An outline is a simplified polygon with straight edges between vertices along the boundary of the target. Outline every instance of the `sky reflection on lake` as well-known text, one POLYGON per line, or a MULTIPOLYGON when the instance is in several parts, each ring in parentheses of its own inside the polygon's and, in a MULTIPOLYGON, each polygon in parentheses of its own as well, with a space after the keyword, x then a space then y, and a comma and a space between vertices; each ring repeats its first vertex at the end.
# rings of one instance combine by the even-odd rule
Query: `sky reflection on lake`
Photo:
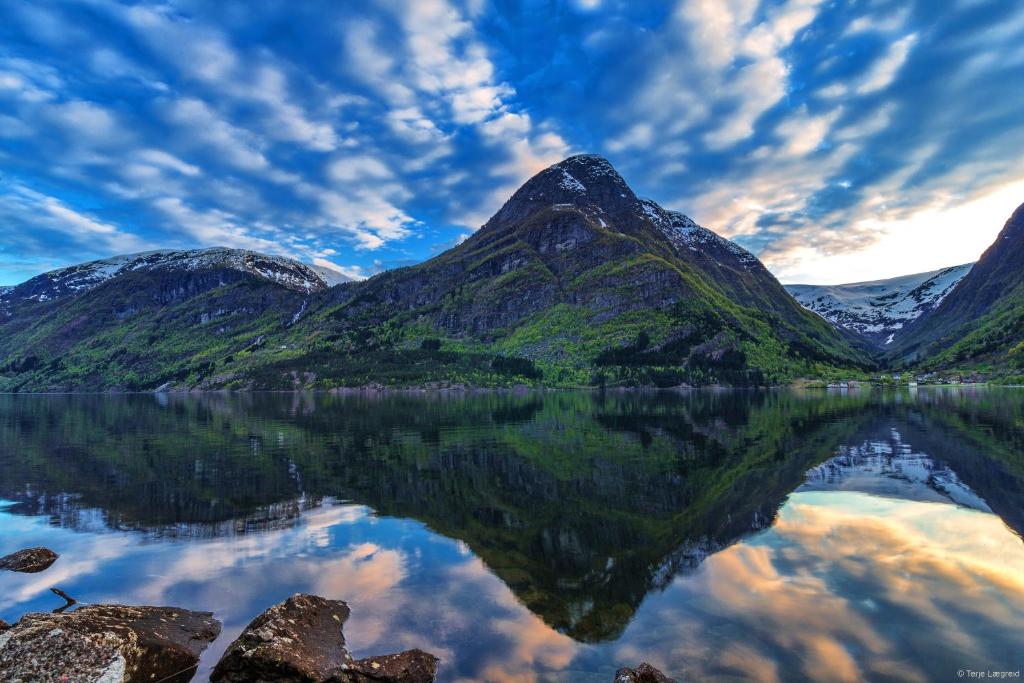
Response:
POLYGON ((617 666, 649 661, 682 680, 946 680, 960 669, 1019 670, 1024 664, 1024 546, 1016 528, 1022 474, 1020 404, 941 403, 934 412, 927 401, 896 405, 892 399, 744 398, 593 401, 487 406, 488 425, 447 422, 468 407, 456 404, 410 432, 402 405, 322 404, 313 412, 338 418, 319 428, 271 407, 184 413, 187 426, 216 431, 215 445, 184 455, 181 472, 234 472, 230 452, 256 468, 250 441, 260 428, 279 434, 284 423, 299 431, 274 443, 287 467, 265 469, 304 492, 274 513, 281 520, 252 527, 253 515, 279 496, 280 480, 261 505, 216 521, 219 503, 188 475, 149 502, 173 500, 156 525, 138 520, 146 503, 99 498, 87 481, 56 483, 39 472, 75 462, 129 497, 153 483, 139 458, 157 446, 124 438, 123 418, 159 419, 145 403, 112 408, 94 397, 71 411, 76 430, 58 429, 53 421, 70 407, 0 402, 0 498, 0 553, 45 544, 62 557, 42 575, 0 574, 0 617, 13 621, 26 611, 54 609, 60 602, 47 590, 53 585, 88 603, 164 604, 214 611, 225 630, 204 656, 200 678, 253 616, 296 591, 347 600, 353 609, 345 635, 357 657, 420 646, 442 658, 441 681, 610 681, 617 666), (374 423, 375 445, 363 453, 329 446, 357 433, 363 409, 395 413, 395 425, 374 423), (562 441, 599 441, 604 433, 620 450, 576 459, 544 454, 562 441), (36 449, 36 435, 56 432, 79 442, 36 449), (430 508, 413 500, 424 481, 432 499, 430 508), (588 510, 587 497, 606 496, 599 510, 588 510), (608 546, 605 535, 641 538, 608 546), (514 420, 494 419, 511 408, 521 409, 514 420), (346 467, 325 473, 337 457, 346 467), (93 454, 97 468, 80 465, 93 454))

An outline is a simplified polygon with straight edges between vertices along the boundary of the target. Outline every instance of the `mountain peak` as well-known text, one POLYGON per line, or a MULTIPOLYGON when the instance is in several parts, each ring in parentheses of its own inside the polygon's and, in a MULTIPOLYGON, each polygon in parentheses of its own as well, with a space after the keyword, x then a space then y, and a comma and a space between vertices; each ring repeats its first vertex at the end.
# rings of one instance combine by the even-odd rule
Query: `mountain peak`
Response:
POLYGON ((600 156, 588 154, 582 154, 569 157, 539 172, 524 184, 489 221, 488 225, 500 225, 522 220, 535 211, 545 207, 570 205, 612 215, 622 211, 633 209, 638 201, 637 197, 608 160, 600 156))
POLYGON ((551 168, 558 167, 582 170, 586 173, 592 173, 617 176, 619 175, 607 158, 599 155, 591 154, 578 154, 569 157, 553 165, 551 168))
POLYGON ((545 170, 535 178, 547 173, 560 174, 563 184, 591 196, 593 200, 598 202, 609 199, 623 199, 636 200, 635 196, 626 182, 607 159, 598 155, 580 154, 569 157, 545 170), (576 187, 577 183, 583 188, 576 187))

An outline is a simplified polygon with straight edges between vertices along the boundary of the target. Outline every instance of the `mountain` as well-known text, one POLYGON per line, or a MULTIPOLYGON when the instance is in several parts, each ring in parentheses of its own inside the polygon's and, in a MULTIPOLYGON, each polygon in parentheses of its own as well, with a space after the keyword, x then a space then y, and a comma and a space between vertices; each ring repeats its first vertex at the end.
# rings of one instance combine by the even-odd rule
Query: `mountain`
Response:
POLYGON ((375 382, 405 386, 437 381, 501 384, 543 380, 551 384, 761 384, 842 372, 841 368, 867 367, 871 360, 820 317, 802 308, 753 255, 683 216, 637 196, 609 163, 600 157, 581 154, 544 170, 524 184, 479 231, 456 247, 425 262, 333 288, 307 267, 245 252, 237 258, 154 257, 160 265, 130 266, 145 255, 85 266, 82 275, 40 276, 5 294, 6 320, 0 318, 0 389, 155 388, 275 388, 352 386, 375 382))
POLYGON ((34 302, 44 302, 82 294, 119 275, 140 271, 176 271, 183 272, 216 269, 228 269, 251 274, 295 290, 308 293, 321 290, 349 279, 337 271, 307 265, 285 257, 270 256, 251 251, 215 247, 207 249, 182 251, 162 250, 119 256, 85 263, 44 273, 14 287, 0 288, 0 314, 11 315, 16 306, 34 302))
POLYGON ((416 266, 393 270, 320 297, 296 326, 289 343, 301 343, 308 351, 300 361, 292 358, 260 369, 259 384, 274 386, 288 370, 359 383, 378 380, 385 365, 393 369, 396 382, 425 376, 440 380, 483 373, 502 376, 541 377, 557 383, 588 384, 600 381, 657 384, 775 381, 870 362, 823 319, 801 308, 753 255, 683 216, 637 196, 607 160, 594 155, 570 157, 530 178, 479 231, 453 249, 416 266))
POLYGON ((210 365, 203 357, 253 347, 270 333, 287 326, 312 295, 327 290, 335 274, 290 259, 234 249, 216 248, 190 251, 156 251, 104 259, 45 273, 0 293, 0 390, 153 389, 163 384, 187 382, 189 377, 198 377, 210 365))
POLYGON ((906 364, 918 363, 931 368, 956 367, 1024 367, 1024 239, 1024 204, 1014 211, 993 243, 963 279, 937 307, 917 320, 894 344, 890 356, 893 362, 906 364))
POLYGON ((935 308, 969 272, 973 264, 965 264, 939 270, 882 280, 836 285, 807 285, 797 284, 785 285, 786 290, 802 305, 820 315, 836 326, 861 336, 877 347, 884 348, 892 344, 914 320, 935 308))

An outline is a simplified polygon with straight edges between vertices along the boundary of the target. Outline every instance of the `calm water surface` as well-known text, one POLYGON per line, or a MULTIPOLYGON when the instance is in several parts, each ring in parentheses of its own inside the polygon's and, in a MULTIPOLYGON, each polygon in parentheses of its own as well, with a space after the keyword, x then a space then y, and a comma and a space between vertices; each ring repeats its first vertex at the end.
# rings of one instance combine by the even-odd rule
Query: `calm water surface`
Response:
POLYGON ((60 606, 53 585, 87 603, 165 604, 215 612, 226 628, 204 657, 197 679, 204 679, 224 649, 256 614, 297 591, 347 600, 354 609, 345 634, 357 657, 419 646, 440 656, 442 681, 610 681, 617 666, 649 661, 682 680, 957 680, 958 670, 1020 671, 1024 659, 1024 390, 923 390, 898 393, 695 392, 690 394, 573 394, 369 398, 277 394, 185 396, 0 396, 0 554, 42 544, 62 554, 55 566, 38 575, 0 574, 0 619, 60 606))

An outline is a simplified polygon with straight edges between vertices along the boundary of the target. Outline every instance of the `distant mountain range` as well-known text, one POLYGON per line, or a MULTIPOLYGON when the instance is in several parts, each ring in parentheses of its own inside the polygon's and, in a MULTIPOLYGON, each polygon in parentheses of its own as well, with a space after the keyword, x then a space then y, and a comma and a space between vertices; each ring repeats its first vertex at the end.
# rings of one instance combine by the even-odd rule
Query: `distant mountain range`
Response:
POLYGON ((962 327, 985 315, 987 334, 969 353, 992 353, 1001 364, 1020 341, 1019 238, 1012 230, 965 275, 968 265, 891 281, 826 288, 793 287, 802 307, 752 254, 679 213, 637 197, 613 167, 602 157, 580 154, 544 170, 524 184, 481 229, 461 244, 421 264, 385 272, 361 282, 289 259, 224 248, 190 251, 162 251, 111 258, 46 273, 0 293, 0 391, 329 388, 381 384, 396 386, 501 385, 542 382, 551 385, 759 385, 872 371, 879 363, 920 364, 972 336, 962 327))
POLYGON ((565 160, 532 177, 477 233, 456 247, 422 264, 334 286, 323 273, 291 260, 223 249, 197 252, 161 252, 111 259, 44 274, 6 292, 0 299, 0 390, 335 387, 375 383, 413 385, 435 382, 502 384, 543 381, 552 384, 765 384, 871 366, 871 359, 819 316, 803 309, 753 255, 679 214, 637 197, 606 159, 582 154, 565 160))
POLYGON ((836 285, 785 285, 786 289, 805 307, 817 313, 838 327, 856 333, 878 347, 888 347, 913 322, 936 307, 969 272, 973 264, 968 263, 939 270, 882 280, 836 285))

